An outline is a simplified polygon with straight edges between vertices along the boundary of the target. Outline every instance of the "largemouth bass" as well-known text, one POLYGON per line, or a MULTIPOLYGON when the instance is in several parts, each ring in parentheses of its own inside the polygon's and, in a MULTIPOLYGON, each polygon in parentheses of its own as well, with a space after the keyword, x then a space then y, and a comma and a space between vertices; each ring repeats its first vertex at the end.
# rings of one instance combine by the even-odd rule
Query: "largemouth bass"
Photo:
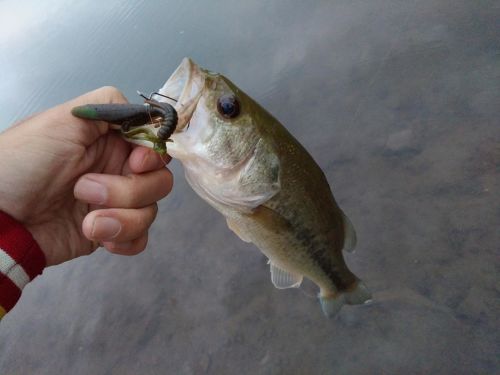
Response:
POLYGON ((269 258, 272 282, 278 288, 299 287, 304 276, 319 286, 319 299, 325 316, 334 316, 343 304, 360 304, 370 299, 370 293, 363 283, 349 270, 344 260, 342 250, 351 251, 356 243, 356 234, 350 221, 336 203, 323 172, 303 146, 271 115, 225 77, 201 68, 186 57, 153 99, 174 105, 178 115, 177 129, 168 144, 168 153, 182 162, 187 180, 198 195, 225 216, 228 227, 244 241, 255 244, 269 258))

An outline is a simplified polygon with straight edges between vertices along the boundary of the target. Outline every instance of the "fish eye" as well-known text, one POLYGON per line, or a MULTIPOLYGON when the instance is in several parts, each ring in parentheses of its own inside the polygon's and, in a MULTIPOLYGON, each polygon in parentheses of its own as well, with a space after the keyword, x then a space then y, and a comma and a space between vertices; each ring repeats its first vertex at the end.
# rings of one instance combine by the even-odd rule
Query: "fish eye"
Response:
POLYGON ((218 111, 223 117, 228 118, 235 118, 240 112, 240 106, 239 102, 235 96, 231 94, 227 94, 220 96, 217 102, 217 107, 218 111))

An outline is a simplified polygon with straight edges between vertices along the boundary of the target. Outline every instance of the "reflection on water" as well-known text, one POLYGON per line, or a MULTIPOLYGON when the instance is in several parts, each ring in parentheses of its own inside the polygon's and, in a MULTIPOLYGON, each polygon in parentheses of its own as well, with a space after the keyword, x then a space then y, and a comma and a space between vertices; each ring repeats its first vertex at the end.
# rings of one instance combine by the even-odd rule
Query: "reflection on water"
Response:
POLYGON ((185 183, 179 164, 171 163, 177 180, 173 193, 162 202, 147 253, 126 259, 101 252, 49 270, 26 289, 18 306, 0 324, 0 373, 5 374, 235 374, 330 374, 429 373, 465 374, 498 372, 498 261, 499 189, 500 133, 498 125, 499 71, 498 7, 446 0, 395 2, 391 0, 302 2, 134 2, 67 3, 60 0, 45 2, 0 2, 0 126, 106 83, 119 87, 131 100, 139 102, 134 90, 151 91, 159 88, 184 56, 190 56, 207 68, 224 73, 280 119, 313 155, 325 171, 339 201, 356 226, 359 238, 358 251, 346 256, 349 267, 369 285, 376 301, 370 306, 344 307, 335 320, 324 319, 316 300, 297 290, 277 291, 272 286, 266 261, 253 246, 242 242, 227 229, 223 218, 197 197, 185 183))

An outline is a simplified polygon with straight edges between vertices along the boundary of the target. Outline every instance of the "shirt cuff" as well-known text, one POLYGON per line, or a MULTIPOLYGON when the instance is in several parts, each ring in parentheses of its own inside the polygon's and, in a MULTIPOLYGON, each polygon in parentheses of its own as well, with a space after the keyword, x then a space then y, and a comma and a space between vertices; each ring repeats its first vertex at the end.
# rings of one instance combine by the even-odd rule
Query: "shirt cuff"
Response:
POLYGON ((21 224, 13 218, 0 210, 0 318, 14 307, 21 295, 21 291, 28 282, 34 279, 37 275, 41 274, 46 265, 46 260, 44 254, 30 232, 21 224))

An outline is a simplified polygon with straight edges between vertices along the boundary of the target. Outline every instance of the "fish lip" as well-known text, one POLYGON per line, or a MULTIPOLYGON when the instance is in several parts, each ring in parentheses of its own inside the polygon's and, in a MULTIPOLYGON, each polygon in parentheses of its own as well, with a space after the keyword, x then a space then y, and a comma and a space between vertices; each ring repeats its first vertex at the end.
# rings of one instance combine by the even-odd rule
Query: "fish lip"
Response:
POLYGON ((178 121, 175 132, 177 133, 185 130, 193 114, 199 99, 202 93, 205 79, 199 66, 186 56, 180 64, 167 80, 163 86, 158 91, 159 94, 152 97, 159 102, 165 102, 173 105, 177 112, 178 117, 178 121), (173 99, 166 98, 160 95, 168 96, 173 99))

